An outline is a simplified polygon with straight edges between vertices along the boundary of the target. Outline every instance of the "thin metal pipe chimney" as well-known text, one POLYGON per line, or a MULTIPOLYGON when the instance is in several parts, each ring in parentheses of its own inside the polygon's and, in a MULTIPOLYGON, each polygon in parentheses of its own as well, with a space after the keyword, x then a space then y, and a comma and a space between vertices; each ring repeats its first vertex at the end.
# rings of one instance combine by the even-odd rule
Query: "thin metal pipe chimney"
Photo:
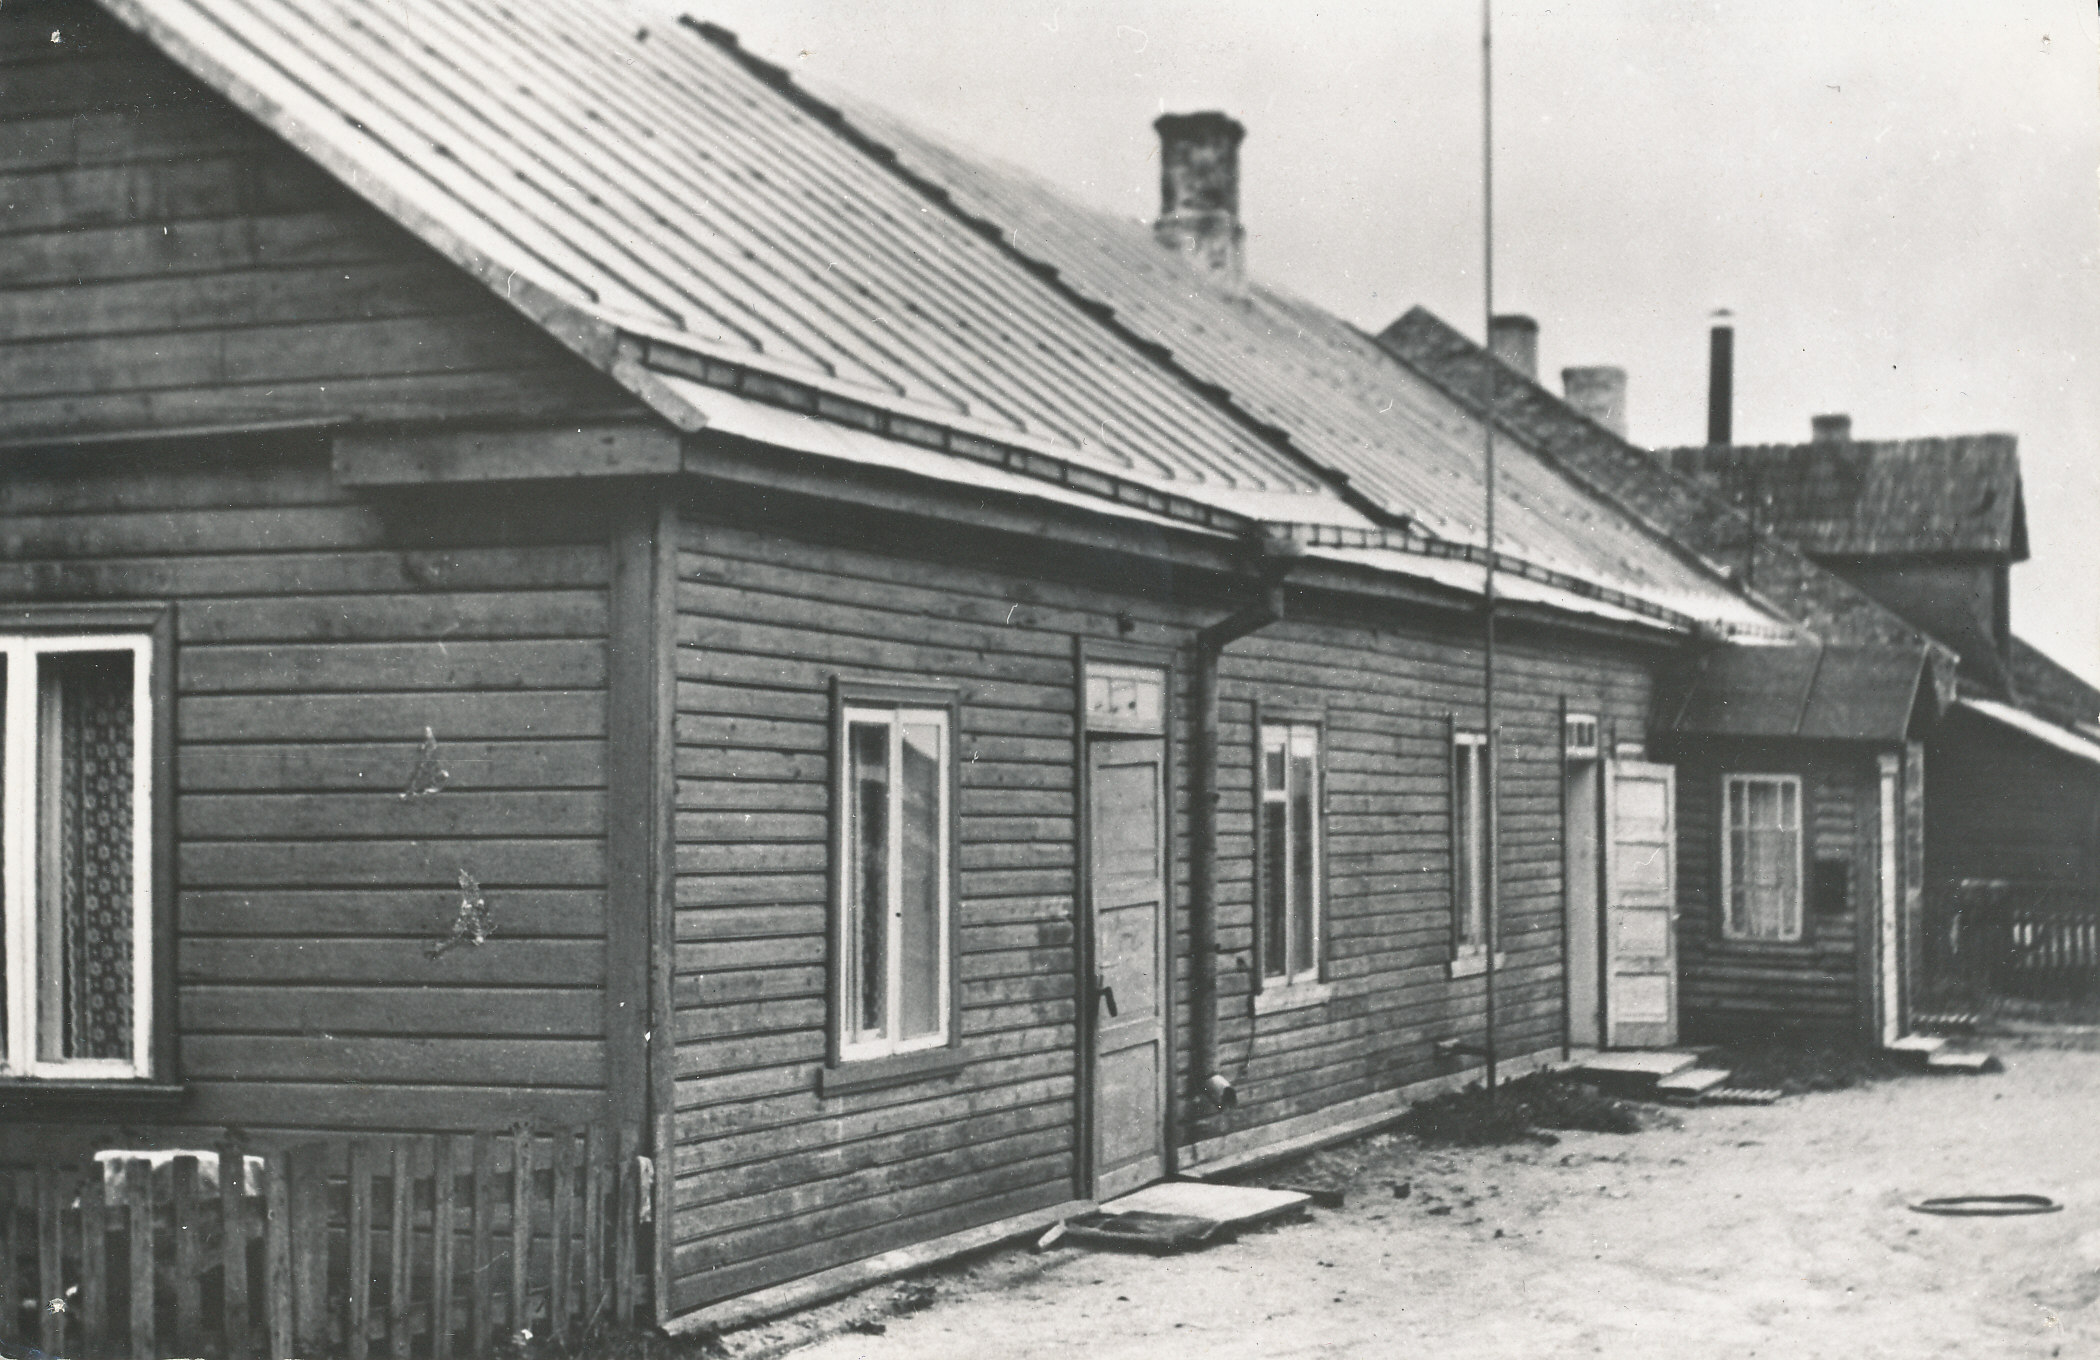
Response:
MULTIPOLYGON (((1730 324, 1715 324, 1710 332, 1710 371, 1707 442, 1711 446, 1732 445, 1733 329, 1730 324)), ((1717 317, 1729 316, 1726 311, 1716 313, 1717 317)))

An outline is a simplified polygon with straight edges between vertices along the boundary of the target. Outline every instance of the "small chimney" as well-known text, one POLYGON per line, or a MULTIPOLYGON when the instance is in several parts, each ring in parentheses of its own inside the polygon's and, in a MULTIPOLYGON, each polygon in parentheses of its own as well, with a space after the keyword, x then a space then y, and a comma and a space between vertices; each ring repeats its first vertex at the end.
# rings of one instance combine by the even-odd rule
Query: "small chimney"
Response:
POLYGON ((1539 327, 1537 322, 1529 316, 1511 314, 1493 316, 1489 329, 1489 350, 1507 366, 1535 381, 1537 377, 1537 350, 1539 327))
POLYGON ((1568 367, 1561 371, 1567 403, 1623 439, 1627 435, 1626 412, 1627 375, 1625 369, 1613 366, 1568 367))
MULTIPOLYGON (((1732 325, 1716 323, 1710 331, 1710 376, 1707 445, 1723 446, 1732 444, 1733 337, 1732 325)), ((1729 313, 1724 310, 1715 313, 1716 317, 1728 317, 1729 313)))
POLYGON ((1842 444, 1851 442, 1851 417, 1847 414, 1825 414, 1813 416, 1811 421, 1813 441, 1818 444, 1842 444))
POLYGON ((1161 139, 1161 212, 1153 230, 1157 241, 1185 257, 1223 289, 1236 295, 1244 290, 1244 233, 1239 218, 1238 149, 1246 131, 1240 123, 1220 112, 1163 115, 1153 124, 1161 139))

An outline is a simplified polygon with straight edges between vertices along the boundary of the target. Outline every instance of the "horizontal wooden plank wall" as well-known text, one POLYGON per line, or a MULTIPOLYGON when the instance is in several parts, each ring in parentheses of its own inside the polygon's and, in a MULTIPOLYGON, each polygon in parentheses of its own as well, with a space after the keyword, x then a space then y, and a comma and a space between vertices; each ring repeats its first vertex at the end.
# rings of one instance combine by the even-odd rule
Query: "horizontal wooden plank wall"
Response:
POLYGON ((283 435, 259 445, 0 457, 0 601, 173 601, 176 617, 180 1059, 191 1097, 176 1117, 190 1124, 265 1129, 472 1128, 528 1117, 577 1121, 597 1116, 604 1069, 602 1046, 607 522, 570 491, 555 510, 517 494, 459 492, 438 504, 351 502, 331 487, 324 441, 283 435), (458 916, 462 868, 480 882, 495 926, 487 943, 427 956, 458 916), (403 798, 427 727, 449 779, 430 797, 403 798))
POLYGON ((1946 715, 1928 743, 1926 758, 1926 889, 1943 895, 1950 885, 1967 878, 1996 879, 2019 883, 2077 885, 2100 892, 2100 768, 2012 733, 1997 724, 1958 709, 1946 715))
POLYGON ((1872 752, 1800 747, 1762 747, 1743 742, 1681 755, 1678 766, 1681 1010, 1687 1038, 1722 1040, 1754 1037, 1781 1027, 1843 1029, 1861 1022, 1865 983, 1859 974, 1861 930, 1871 922, 1878 871, 1879 799, 1878 769, 1872 752), (1803 849, 1803 938, 1795 942, 1729 940, 1722 934, 1719 879, 1721 779, 1727 773, 1800 774, 1809 821, 1803 849), (1818 859, 1844 860, 1850 865, 1847 910, 1819 912, 1813 894, 1818 859))
POLYGON ((411 419, 473 413, 509 416, 634 408, 614 387, 485 290, 84 0, 34 0, 0 8, 0 351, 0 440, 343 416, 411 419))
POLYGON ((679 564, 677 1102, 670 1288, 674 1311, 1070 1198, 1074 1172, 1074 635, 1185 646, 1190 632, 1175 606, 1116 592, 1111 582, 1027 575, 1031 549, 986 561, 949 537, 938 561, 925 541, 868 524, 832 540, 790 540, 717 524, 689 523, 679 564), (960 687, 961 1024, 970 1065, 959 1073, 876 1092, 818 1097, 814 1083, 826 1050, 828 682, 833 676, 960 687))
MULTIPOLYGON (((1483 979, 1448 977, 1451 932, 1449 723, 1477 728, 1483 719, 1478 639, 1458 631, 1292 619, 1230 647, 1223 666, 1220 850, 1220 1064, 1238 1088, 1239 1107, 1210 1121, 1207 1134, 1234 1133, 1449 1071, 1431 1052, 1439 1039, 1479 1045, 1485 1037, 1483 979), (1327 773, 1328 1002, 1256 1016, 1252 991, 1253 735, 1248 723, 1253 703, 1324 711, 1327 773)), ((1563 1035, 1563 944, 1560 705, 1595 713, 1635 741, 1647 732, 1652 677, 1637 655, 1607 643, 1505 641, 1498 651, 1497 721, 1501 729, 1502 907, 1500 940, 1508 959, 1497 979, 1496 1039, 1505 1057, 1559 1045, 1563 1035)))

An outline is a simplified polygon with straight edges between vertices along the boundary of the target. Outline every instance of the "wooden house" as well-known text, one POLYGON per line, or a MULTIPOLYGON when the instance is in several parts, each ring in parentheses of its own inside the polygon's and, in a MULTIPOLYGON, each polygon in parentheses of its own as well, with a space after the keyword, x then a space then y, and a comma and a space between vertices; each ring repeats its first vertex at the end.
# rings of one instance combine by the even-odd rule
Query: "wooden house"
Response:
POLYGON ((1958 653, 1960 698, 1926 737, 1926 929, 1932 965, 1924 983, 1952 1008, 1975 1003, 1977 987, 2020 986, 2022 971, 2073 972, 2100 981, 2095 922, 2100 900, 2100 693, 2011 632, 2010 568, 2030 555, 2016 440, 2005 434, 1876 441, 1853 439, 1848 416, 1816 416, 1813 441, 1797 445, 1718 445, 1660 451, 1676 472, 1694 478, 1958 653))
MULTIPOLYGON (((1510 437, 1662 530, 1802 628, 1805 642, 1791 647, 1720 649, 1700 659, 1668 686, 1654 729, 1654 751, 1675 766, 1677 920, 1668 942, 1677 956, 1681 1024, 1692 1037, 1728 1038, 1800 1028, 1835 1030, 1887 1041, 1906 1033, 1927 936, 1922 917, 1928 830, 1922 801, 1935 784, 1925 744, 1953 693, 1957 655, 1867 591, 1823 566, 1734 502, 1625 439, 1622 372, 1570 369, 1565 401, 1539 384, 1521 345, 1488 351, 1417 308, 1381 333, 1386 347, 1459 399, 1485 391, 1485 373, 1498 373, 1498 421, 1510 437)), ((1536 323, 1517 318, 1512 331, 1535 340, 1536 323)))
POLYGON ((181 1144, 222 1131, 460 1130, 611 1114, 646 1125, 659 1317, 717 1322, 1007 1234, 1180 1169, 1217 1168, 1372 1124, 1421 1093, 1474 1078, 1489 1042, 1510 1074, 1590 1042, 1671 1035, 1672 775, 1652 759, 1672 688, 1705 660, 1808 635, 1624 497, 1523 444, 1504 458, 1495 726, 1482 713, 1480 424, 1467 398, 1320 311, 1245 278, 1226 118, 1166 120, 1167 201, 1154 232, 1103 223, 1022 176, 970 164, 874 112, 820 103, 716 29, 561 3, 32 0, 0 10, 0 635, 7 1042, 0 1082, 12 1147, 181 1144), (1499 836, 1482 790, 1499 767, 1499 836))

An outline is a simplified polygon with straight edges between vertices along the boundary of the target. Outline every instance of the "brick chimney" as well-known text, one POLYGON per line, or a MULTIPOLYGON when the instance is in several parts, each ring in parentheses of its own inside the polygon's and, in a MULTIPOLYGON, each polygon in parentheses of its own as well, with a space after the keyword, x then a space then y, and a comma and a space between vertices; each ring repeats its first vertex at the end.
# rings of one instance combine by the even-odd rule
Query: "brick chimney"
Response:
POLYGON ((1626 410, 1627 376, 1625 369, 1613 365, 1563 368, 1562 377, 1566 400, 1570 405, 1623 439, 1627 433, 1626 410))
POLYGON ((1851 417, 1847 414, 1823 414, 1813 416, 1811 421, 1813 442, 1820 444, 1832 443, 1841 444, 1851 442, 1851 417))
POLYGON ((1161 139, 1161 212, 1154 229, 1155 239, 1180 254, 1226 292, 1237 295, 1244 291, 1244 231, 1239 219, 1238 149, 1246 131, 1240 123, 1220 112, 1163 115, 1153 124, 1161 139))
POLYGON ((1537 352, 1539 324, 1529 316, 1511 314, 1493 316, 1489 330, 1489 350, 1509 367, 1535 381, 1537 377, 1537 352))

